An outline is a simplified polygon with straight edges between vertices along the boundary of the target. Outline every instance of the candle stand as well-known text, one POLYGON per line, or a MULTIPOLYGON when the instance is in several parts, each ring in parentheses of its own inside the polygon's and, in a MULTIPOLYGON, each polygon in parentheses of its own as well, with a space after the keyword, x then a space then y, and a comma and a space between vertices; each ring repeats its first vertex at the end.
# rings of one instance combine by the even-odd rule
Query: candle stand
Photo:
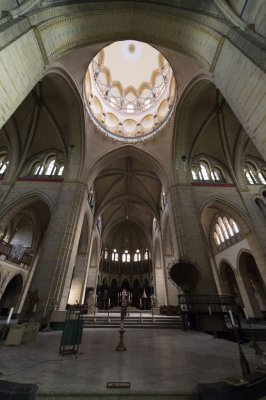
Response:
POLYGON ((152 322, 155 322, 154 315, 153 302, 153 300, 151 306, 152 318, 152 322))
POLYGON ((95 295, 94 302, 94 322, 96 322, 96 314, 97 300, 97 295, 95 295))
POLYGON ((121 320, 121 323, 119 333, 119 343, 116 348, 116 351, 126 351, 127 349, 124 344, 124 335, 125 331, 123 325, 123 320, 121 320))
POLYGON ((124 344, 124 332, 125 334, 124 325, 124 319, 127 314, 127 310, 128 302, 127 295, 126 291, 125 291, 122 296, 121 303, 121 321, 119 333, 119 343, 116 348, 116 351, 126 351, 127 349, 124 344))
POLYGON ((108 314, 107 318, 108 324, 110 321, 110 305, 111 307, 110 301, 110 297, 108 300, 108 314))
POLYGON ((140 322, 143 323, 142 312, 142 302, 140 298, 140 322))

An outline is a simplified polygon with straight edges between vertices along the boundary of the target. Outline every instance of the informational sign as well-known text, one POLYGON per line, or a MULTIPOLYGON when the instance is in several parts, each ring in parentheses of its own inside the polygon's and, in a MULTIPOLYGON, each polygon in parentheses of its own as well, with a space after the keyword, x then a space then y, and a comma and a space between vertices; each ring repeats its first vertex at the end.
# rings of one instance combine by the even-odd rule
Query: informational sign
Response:
POLYGON ((129 389, 130 387, 130 382, 107 382, 107 388, 114 389, 129 389))

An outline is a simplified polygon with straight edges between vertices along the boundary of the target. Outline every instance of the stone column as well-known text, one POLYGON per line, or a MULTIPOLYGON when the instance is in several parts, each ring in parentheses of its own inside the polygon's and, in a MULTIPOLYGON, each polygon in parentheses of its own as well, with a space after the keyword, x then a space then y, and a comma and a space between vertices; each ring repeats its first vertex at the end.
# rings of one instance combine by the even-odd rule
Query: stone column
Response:
POLYGON ((168 278, 168 267, 169 263, 171 266, 173 263, 173 256, 164 256, 165 268, 166 285, 167 289, 168 299, 168 304, 171 305, 177 305, 178 303, 178 297, 179 291, 175 284, 174 285, 173 281, 168 278))
POLYGON ((155 240, 154 257, 153 267, 154 275, 154 281, 156 301, 157 306, 164 305, 168 304, 167 303, 168 296, 167 295, 167 291, 165 279, 165 268, 163 256, 162 253, 161 236, 162 235, 157 233, 157 236, 155 240))
POLYGON ((87 194, 87 187, 82 182, 74 181, 64 183, 56 206, 51 218, 44 243, 32 282, 31 286, 31 290, 38 290, 40 295, 40 301, 37 308, 36 315, 40 318, 50 313, 52 309, 65 309, 68 299, 72 275, 75 262, 85 209, 87 194))
POLYGON ((251 188, 252 191, 250 192, 245 191, 241 192, 243 202, 248 213, 251 221, 253 234, 248 235, 247 239, 248 241, 257 265, 261 276, 265 285, 266 285, 266 252, 265 248, 266 238, 266 231, 265 227, 266 221, 260 210, 255 202, 255 195, 259 192, 257 184, 256 186, 251 188))
POLYGON ((249 298, 248 293, 244 284, 244 283, 243 279, 239 273, 238 271, 236 274, 235 273, 237 283, 242 300, 244 304, 245 309, 249 317, 255 317, 255 314, 251 303, 249 298))
POLYGON ((217 294, 213 273, 207 251, 206 241, 200 223, 199 216, 194 203, 192 187, 190 184, 175 184, 168 188, 168 197, 171 205, 170 210, 170 215, 172 219, 174 227, 179 257, 187 259, 193 263, 199 269, 200 279, 196 287, 197 294, 217 294))
POLYGON ((76 258, 75 265, 71 282, 71 286, 68 301, 69 304, 76 304, 76 302, 80 303, 84 302, 82 300, 83 289, 86 272, 88 259, 88 254, 86 253, 79 253, 76 258))

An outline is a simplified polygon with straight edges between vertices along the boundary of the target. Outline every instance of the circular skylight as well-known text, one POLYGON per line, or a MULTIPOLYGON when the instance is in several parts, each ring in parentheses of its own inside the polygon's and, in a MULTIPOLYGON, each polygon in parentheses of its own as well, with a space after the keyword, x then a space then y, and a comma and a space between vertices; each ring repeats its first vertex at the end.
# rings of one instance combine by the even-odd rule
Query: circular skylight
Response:
POLYGON ((175 81, 171 67, 162 54, 148 44, 131 40, 116 42, 102 49, 91 62, 87 70, 84 82, 84 97, 86 108, 90 118, 101 132, 114 139, 125 142, 138 142, 152 137, 160 131, 168 121, 172 114, 175 101, 175 81))

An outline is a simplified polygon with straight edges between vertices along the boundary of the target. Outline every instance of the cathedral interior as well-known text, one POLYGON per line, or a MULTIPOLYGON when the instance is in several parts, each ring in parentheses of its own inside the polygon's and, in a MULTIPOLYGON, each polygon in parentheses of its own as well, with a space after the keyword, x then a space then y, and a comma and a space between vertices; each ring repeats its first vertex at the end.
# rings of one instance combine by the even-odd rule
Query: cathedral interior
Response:
MULTIPOLYGON (((148 318, 178 316, 186 330, 176 343, 173 329, 168 336, 159 329, 129 331, 137 353, 137 340, 154 342, 157 349, 151 347, 146 355, 151 361, 158 356, 169 370, 169 385, 176 395, 189 388, 188 398, 194 398, 195 386, 201 380, 193 379, 182 389, 172 373, 176 367, 170 351, 176 351, 188 374, 192 365, 186 361, 182 348, 205 345, 199 366, 216 381, 233 372, 237 360, 220 361, 225 370, 210 375, 203 355, 209 346, 204 336, 237 319, 266 331, 266 109, 265 92, 266 4, 265 0, 78 0, 0 0, 0 318, 3 328, 2 340, 6 324, 37 320, 41 330, 53 327, 54 331, 38 334, 42 351, 49 346, 45 340, 57 340, 67 310, 82 310, 94 323, 99 316, 119 315, 125 297, 133 315, 148 318), (188 319, 192 302, 201 304, 199 313, 188 319), (157 354, 160 343, 166 348, 157 354)), ((108 352, 109 332, 114 342, 118 341, 117 331, 107 327, 103 329, 85 330, 83 342, 91 340, 88 332, 94 332, 95 349, 106 351, 106 362, 115 364, 108 352)), ((38 353, 38 343, 6 348, 2 341, 3 357, 11 363, 5 367, 13 372, 10 356, 23 369, 22 357, 27 361, 27 352, 38 353)), ((223 340, 215 354, 232 353, 235 343, 223 340)), ((158 397, 168 385, 166 374, 157 391, 158 397)), ((124 367, 134 376, 137 365, 124 367)), ((149 381, 147 372, 143 371, 143 385, 149 381)), ((266 333, 259 346, 266 345, 266 333)), ((83 355, 82 368, 87 369, 83 355)))

